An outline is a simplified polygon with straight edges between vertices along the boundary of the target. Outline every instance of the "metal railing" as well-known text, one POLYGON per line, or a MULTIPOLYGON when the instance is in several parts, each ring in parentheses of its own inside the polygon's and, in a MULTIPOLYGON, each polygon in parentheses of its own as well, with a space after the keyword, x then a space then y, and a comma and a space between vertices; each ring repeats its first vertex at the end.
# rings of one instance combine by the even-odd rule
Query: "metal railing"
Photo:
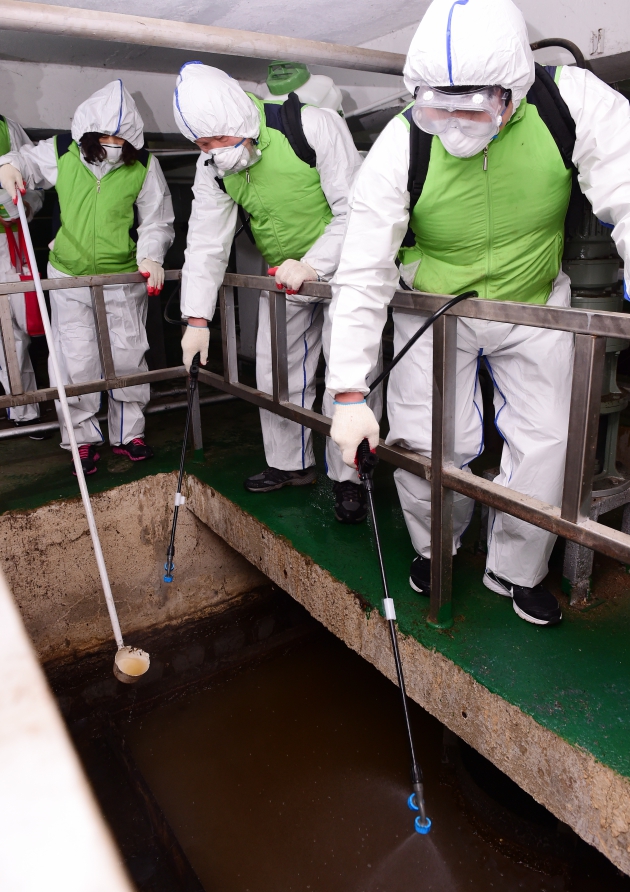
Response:
MULTIPOLYGON (((376 449, 380 459, 430 481, 432 504, 432 554, 429 622, 437 626, 451 625, 453 505, 453 491, 630 565, 630 536, 589 519, 606 341, 608 337, 630 339, 630 314, 471 299, 459 304, 435 322, 433 329, 433 386, 432 459, 382 441, 376 449), (460 469, 454 463, 454 417, 457 317, 476 319, 568 331, 575 335, 575 346, 567 452, 562 503, 559 508, 460 469)), ((273 278, 227 273, 220 294, 223 374, 200 369, 199 380, 217 389, 292 420, 328 436, 331 419, 289 401, 286 324, 286 295, 276 290, 273 278), (239 382, 234 288, 239 287, 270 291, 272 391, 271 395, 239 382)), ((139 274, 42 280, 43 289, 90 286, 104 379, 66 387, 69 396, 185 376, 184 366, 116 377, 107 328, 103 285, 145 281, 139 274)), ((0 408, 44 401, 56 398, 55 387, 24 393, 18 367, 7 295, 25 290, 23 283, 0 284, 0 328, 5 350, 12 394, 0 398, 0 408)), ((398 290, 391 304, 395 311, 424 317, 438 310, 450 297, 398 290)), ((331 298, 330 285, 311 283, 302 287, 305 294, 326 302, 331 298)), ((198 404, 195 413, 195 448, 202 448, 198 404)), ((181 271, 168 271, 167 280, 179 280, 181 271)))

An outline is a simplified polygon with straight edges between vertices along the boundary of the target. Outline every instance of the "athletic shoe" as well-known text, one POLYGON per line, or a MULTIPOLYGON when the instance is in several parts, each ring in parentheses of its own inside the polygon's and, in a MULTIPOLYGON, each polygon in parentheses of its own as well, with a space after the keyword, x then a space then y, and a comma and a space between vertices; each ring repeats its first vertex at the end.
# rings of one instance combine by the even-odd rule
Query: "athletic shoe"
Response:
POLYGON ((316 483, 316 469, 314 466, 304 470, 294 471, 286 471, 274 468, 266 468, 262 473, 249 477, 244 483, 245 488, 251 492, 257 492, 264 493, 280 489, 287 486, 300 486, 316 483))
POLYGON ((562 612, 558 601, 549 590, 540 583, 533 588, 516 585, 499 577, 491 571, 486 570, 483 579, 485 586, 496 593, 513 599, 513 607, 518 616, 528 622, 538 625, 554 625, 560 623, 562 619, 562 612))
POLYGON ((152 458, 154 454, 152 449, 145 442, 143 437, 137 437, 127 444, 123 444, 112 447, 112 451, 116 454, 124 455, 132 461, 139 461, 152 458))
MULTIPOLYGON (((78 447, 80 458, 84 473, 86 476, 94 473, 97 471, 97 467, 96 463, 100 457, 96 450, 96 446, 86 444, 78 447)), ((77 476, 74 466, 72 472, 74 476, 77 476)))
MULTIPOLYGON (((39 431, 29 434, 30 439, 39 441, 49 439, 52 437, 52 431, 48 430, 49 431, 39 431)), ((40 423, 37 419, 33 421, 14 421, 13 423, 15 427, 22 428, 28 428, 40 423)))
POLYGON ((409 581, 411 588, 418 593, 425 596, 430 596, 430 588, 431 560, 418 555, 414 559, 411 566, 409 581))
POLYGON ((364 521, 367 515, 367 507, 365 491, 363 486, 350 481, 343 481, 339 482, 333 482, 333 490, 335 497, 335 506, 334 510, 336 519, 340 522, 346 524, 356 524, 364 521))

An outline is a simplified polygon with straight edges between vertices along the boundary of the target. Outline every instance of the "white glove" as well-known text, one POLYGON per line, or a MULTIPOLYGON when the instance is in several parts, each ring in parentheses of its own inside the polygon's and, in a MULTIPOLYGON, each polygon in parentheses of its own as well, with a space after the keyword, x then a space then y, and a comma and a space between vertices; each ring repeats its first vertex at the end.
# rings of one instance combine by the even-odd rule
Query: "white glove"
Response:
POLYGON ((359 403, 334 403, 334 413, 330 431, 330 436, 340 449, 344 463, 352 468, 356 468, 355 461, 356 454, 359 444, 367 437, 371 450, 375 449, 379 442, 380 431, 378 422, 365 400, 359 403))
POLYGON ((17 202, 17 194, 18 188, 23 196, 26 191, 21 173, 18 168, 8 163, 0 166, 0 185, 7 191, 14 202, 17 202))
POLYGON ((210 336, 210 332, 207 326, 204 327, 188 325, 185 330, 182 340, 183 363, 189 373, 192 361, 196 353, 200 353, 200 363, 206 365, 208 358, 208 352, 210 336))
POLYGON ((275 270, 275 279, 277 284, 286 288, 287 294, 291 295, 294 301, 302 303, 308 303, 318 299, 303 295, 297 293, 305 281, 318 281, 318 275, 314 269, 308 264, 302 261, 287 259, 275 270))
POLYGON ((138 267, 139 272, 147 279, 147 291, 149 295, 156 295, 160 293, 163 287, 165 278, 163 266, 158 262, 145 258, 139 262, 138 267))

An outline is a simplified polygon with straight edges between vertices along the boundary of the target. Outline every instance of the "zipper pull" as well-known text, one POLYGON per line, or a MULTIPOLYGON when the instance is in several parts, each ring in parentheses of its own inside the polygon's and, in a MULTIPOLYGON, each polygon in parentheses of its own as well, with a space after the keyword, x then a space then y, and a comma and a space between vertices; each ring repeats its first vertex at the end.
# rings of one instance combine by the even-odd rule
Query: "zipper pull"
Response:
POLYGON ((248 168, 246 171, 246 179, 247 183, 250 183, 250 173, 248 168))
POLYGON ((99 178, 97 181, 97 193, 100 193, 100 187, 101 181, 99 178))
POLYGON ((488 146, 485 146, 483 150, 484 157, 483 164, 483 170, 487 172, 488 166, 488 146))

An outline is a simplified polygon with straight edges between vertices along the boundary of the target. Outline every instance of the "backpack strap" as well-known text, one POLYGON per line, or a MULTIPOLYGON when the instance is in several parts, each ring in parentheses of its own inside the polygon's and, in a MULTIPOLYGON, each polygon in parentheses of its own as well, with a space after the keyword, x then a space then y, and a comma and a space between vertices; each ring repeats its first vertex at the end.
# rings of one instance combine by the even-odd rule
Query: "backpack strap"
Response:
POLYGON ((73 141, 72 134, 68 132, 56 135, 55 139, 56 145, 57 157, 60 158, 68 152, 71 144, 73 141))
POLYGON ((284 134, 297 157, 312 168, 316 168, 316 153, 307 141, 304 133, 301 111, 305 104, 300 102, 296 93, 292 92, 281 106, 270 103, 264 105, 267 126, 278 130, 284 134))
POLYGON ((137 152, 137 160, 146 168, 148 168, 150 157, 150 152, 144 147, 137 152))
POLYGON ((527 95, 527 102, 536 107, 539 115, 549 130, 556 144, 566 168, 572 171, 572 183, 570 199, 565 222, 565 235, 573 231, 580 225, 584 211, 585 198, 579 187, 576 169, 572 160, 576 139, 576 125, 555 81, 555 67, 544 67, 535 62, 535 80, 527 95))
MULTIPOLYGON (((244 231, 251 243, 255 245, 255 241, 249 222, 249 218, 241 205, 237 205, 237 210, 241 225, 238 231, 236 232, 235 237, 239 235, 241 231, 244 231)), ((222 192, 228 194, 222 178, 218 177, 215 177, 215 181, 222 192)), ((207 159, 204 163, 205 167, 212 163, 211 159, 207 159)))
MULTIPOLYGON (((410 195, 409 215, 410 221, 414 209, 422 193, 428 170, 433 136, 419 129, 413 120, 411 113, 412 109, 408 108, 403 114, 409 123, 410 129, 410 152, 407 189, 410 195)), ((413 247, 415 243, 415 236, 410 225, 402 243, 402 247, 413 247)))

